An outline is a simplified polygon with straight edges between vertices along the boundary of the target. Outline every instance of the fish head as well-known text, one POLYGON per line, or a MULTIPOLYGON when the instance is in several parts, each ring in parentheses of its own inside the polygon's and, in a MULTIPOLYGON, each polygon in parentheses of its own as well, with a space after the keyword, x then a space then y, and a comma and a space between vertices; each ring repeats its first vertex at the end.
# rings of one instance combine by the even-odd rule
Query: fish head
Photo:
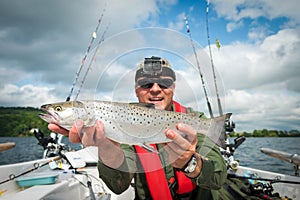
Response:
POLYGON ((53 123, 58 125, 69 130, 77 119, 82 119, 85 123, 89 120, 88 117, 85 107, 84 103, 83 103, 79 101, 70 101, 66 102, 61 102, 57 103, 47 104, 41 106, 41 110, 45 112, 46 113, 41 113, 39 114, 40 118, 49 123, 53 123))

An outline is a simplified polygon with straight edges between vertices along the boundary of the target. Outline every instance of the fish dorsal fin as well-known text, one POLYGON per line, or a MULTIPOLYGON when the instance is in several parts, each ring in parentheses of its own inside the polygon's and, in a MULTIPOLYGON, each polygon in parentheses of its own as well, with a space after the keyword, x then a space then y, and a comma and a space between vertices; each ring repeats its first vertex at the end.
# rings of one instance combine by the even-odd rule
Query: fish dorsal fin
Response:
POLYGON ((155 148, 148 144, 143 143, 145 144, 141 144, 137 145, 152 153, 159 153, 155 148))
POLYGON ((155 107, 156 109, 155 104, 149 103, 130 103, 130 105, 139 106, 148 108, 153 109, 155 109, 155 107))
POLYGON ((192 113, 185 113, 185 114, 190 116, 193 117, 199 117, 199 114, 194 112, 190 112, 192 113))

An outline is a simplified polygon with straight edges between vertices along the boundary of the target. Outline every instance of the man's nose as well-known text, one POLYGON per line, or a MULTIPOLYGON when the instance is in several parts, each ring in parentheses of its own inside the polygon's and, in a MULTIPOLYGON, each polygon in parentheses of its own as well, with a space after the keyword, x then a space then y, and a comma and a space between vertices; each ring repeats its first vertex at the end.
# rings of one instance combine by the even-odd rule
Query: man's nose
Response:
POLYGON ((151 86, 151 91, 160 91, 162 89, 159 85, 158 83, 154 83, 152 87, 151 86))

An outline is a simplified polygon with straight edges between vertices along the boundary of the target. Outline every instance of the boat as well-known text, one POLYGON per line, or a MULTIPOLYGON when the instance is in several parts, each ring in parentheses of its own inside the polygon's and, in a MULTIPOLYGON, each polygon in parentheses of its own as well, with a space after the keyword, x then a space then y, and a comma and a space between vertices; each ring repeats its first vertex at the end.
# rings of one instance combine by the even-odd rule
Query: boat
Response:
MULTIPOLYGON (((44 152, 44 158, 15 164, 0 165, 0 199, 7 199, 11 200, 28 199, 57 199, 55 200, 64 199, 80 200, 87 199, 131 199, 134 195, 134 191, 133 187, 129 187, 128 190, 120 195, 117 195, 110 191, 98 175, 97 164, 97 147, 88 147, 75 151, 66 151, 66 146, 67 145, 49 142, 44 152), (53 157, 47 157, 47 155, 51 155, 53 157)), ((59 136, 57 137, 61 138, 64 136, 59 136)))
MULTIPOLYGON (((97 163, 98 162, 97 147, 86 147, 76 151, 71 150, 64 144, 60 142, 63 136, 58 134, 52 133, 52 137, 58 138, 58 140, 47 139, 39 134, 35 134, 41 145, 41 141, 49 141, 44 150, 44 158, 36 160, 20 163, 4 165, 0 165, 0 199, 63 199, 81 200, 84 199, 134 199, 134 188, 130 186, 125 192, 119 195, 113 193, 98 176, 97 163)), ((234 143, 226 143, 226 148, 221 151, 228 167, 228 181, 235 179, 247 181, 254 189, 256 185, 257 193, 248 189, 249 195, 262 195, 261 191, 265 195, 263 199, 275 194, 283 199, 300 199, 300 178, 298 173, 299 165, 299 156, 295 154, 290 154, 274 150, 263 148, 261 152, 266 152, 285 161, 292 162, 295 166, 295 176, 272 172, 248 167, 240 166, 234 158, 234 152, 236 148, 244 142, 244 136, 234 139, 234 143)))
MULTIPOLYGON (((98 160, 97 147, 87 147, 74 151, 66 145, 62 143, 62 136, 55 133, 51 133, 50 137, 46 138, 40 131, 34 129, 34 133, 40 145, 44 147, 44 153, 42 159, 20 163, 4 165, 0 166, 0 199, 8 199, 12 200, 17 199, 63 199, 81 200, 88 199, 134 199, 134 188, 130 186, 126 191, 119 195, 113 193, 98 176, 97 164, 98 160)), ((234 157, 234 151, 245 141, 245 137, 237 137, 232 144, 227 139, 224 147, 220 148, 224 159, 227 164, 228 170, 228 178, 223 188, 230 189, 230 185, 235 179, 240 181, 235 185, 242 190, 243 194, 262 199, 273 199, 277 197, 281 199, 296 199, 300 200, 300 178, 298 173, 299 165, 299 158, 296 154, 280 153, 270 149, 272 155, 276 157, 294 164, 295 172, 295 176, 258 169, 239 165, 239 163, 234 157), (291 154, 292 157, 288 158, 291 154)), ((69 101, 71 96, 82 66, 81 65, 66 101, 69 101)), ((226 131, 229 136, 235 125, 229 121, 226 131)), ((246 198, 238 197, 234 199, 248 199, 246 198)), ((85 82, 85 75, 81 83, 85 82)), ((76 98, 81 88, 80 85, 76 98)), ((222 104, 218 101, 219 108, 222 104)), ((263 152, 267 152, 265 148, 263 152)), ((223 110, 219 109, 220 113, 223 110)))
POLYGON ((16 144, 13 142, 7 142, 5 143, 0 143, 0 152, 3 151, 10 149, 14 147, 15 147, 16 144))
MULTIPOLYGON (((295 172, 294 175, 289 175, 284 173, 278 173, 270 171, 263 170, 251 167, 240 166, 238 161, 234 159, 234 152, 238 146, 239 146, 247 139, 243 136, 235 139, 233 143, 226 145, 226 149, 221 150, 228 167, 228 173, 227 182, 229 182, 233 179, 237 179, 246 183, 246 187, 243 192, 251 196, 255 196, 261 199, 274 199, 275 196, 279 199, 300 199, 300 178, 298 173, 300 161, 300 156, 296 154, 292 154, 285 152, 268 148, 260 148, 261 152, 284 161, 294 164, 293 168, 295 172)), ((242 186, 237 186, 240 188, 242 186)))

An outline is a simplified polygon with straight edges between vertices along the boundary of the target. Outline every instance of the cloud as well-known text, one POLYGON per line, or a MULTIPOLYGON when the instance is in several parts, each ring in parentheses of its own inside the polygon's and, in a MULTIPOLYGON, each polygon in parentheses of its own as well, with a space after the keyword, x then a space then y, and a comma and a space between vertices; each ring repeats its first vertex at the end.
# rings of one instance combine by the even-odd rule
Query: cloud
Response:
POLYGON ((236 42, 230 45, 223 45, 220 50, 213 48, 214 60, 225 85, 229 92, 226 96, 226 110, 234 113, 233 117, 239 126, 236 130, 250 130, 262 128, 279 129, 284 129, 288 130, 300 128, 297 122, 300 120, 299 106, 300 102, 299 84, 300 80, 300 67, 299 69, 300 57, 298 55, 300 51, 300 28, 294 29, 284 29, 275 34, 267 37, 261 42, 253 44, 236 42))
MULTIPOLYGON (((222 46, 220 51, 214 48, 215 62, 227 84, 227 87, 234 89, 249 88, 254 88, 265 84, 286 82, 291 79, 298 79, 300 76, 300 70, 298 66, 300 62, 300 57, 296 55, 300 52, 300 29, 285 29, 287 30, 282 30, 277 33, 266 38, 261 43, 253 44, 242 43, 238 42, 230 45, 222 46), (236 75, 236 78, 231 76, 236 75)), ((286 89, 292 89, 291 87, 286 89)))
POLYGON ((259 91, 255 90, 230 90, 226 98, 227 105, 227 109, 233 112, 234 114, 232 118, 237 124, 236 130, 239 131, 247 130, 250 131, 257 129, 257 130, 266 128, 269 129, 290 130, 295 129, 299 129, 299 126, 297 122, 300 118, 300 114, 299 110, 300 100, 299 95, 292 92, 288 92, 285 90, 269 91, 263 90, 259 91))
MULTIPOLYGON (((138 0, 131 0, 126 2, 113 0, 107 1, 98 1, 94 0, 86 2, 76 1, 71 2, 63 0, 57 1, 42 1, 38 3, 36 1, 30 0, 25 2, 9 1, 1 1, 0 12, 1 13, 0 24, 1 29, 0 36, 1 47, 0 54, 1 87, 9 86, 11 84, 17 87, 21 84, 33 81, 45 84, 66 84, 70 85, 74 79, 74 75, 79 67, 85 51, 91 39, 91 34, 95 28, 101 15, 103 15, 99 30, 98 37, 102 35, 105 28, 109 27, 105 37, 126 30, 130 27, 140 26, 141 23, 153 19, 158 12, 157 6, 154 0, 142 2, 138 0)), ((175 3, 172 1, 161 1, 162 4, 170 4, 175 3)), ((119 43, 116 48, 127 45, 125 40, 121 44, 119 43)))
POLYGON ((269 33, 268 29, 267 28, 263 26, 258 26, 260 27, 254 27, 250 28, 248 35, 248 38, 251 40, 249 41, 259 42, 265 39, 266 37, 269 33))
POLYGON ((254 1, 250 0, 234 1, 210 0, 219 16, 220 17, 224 17, 229 20, 238 21, 242 19, 250 18, 252 19, 256 19, 262 16, 272 20, 272 19, 280 17, 285 17, 289 18, 298 23, 300 22, 300 14, 297 9, 298 1, 296 0, 291 0, 288 2, 284 2, 279 0, 269 1, 260 0, 254 1))
MULTIPOLYGON (((135 66, 144 56, 159 55, 168 57, 178 72, 178 82, 176 82, 176 99, 182 103, 207 113, 206 104, 199 75, 189 39, 185 32, 183 17, 187 12, 195 24, 193 35, 197 37, 199 25, 198 16, 191 14, 199 10, 196 4, 186 6, 187 10, 171 10, 180 2, 175 0, 149 0, 145 1, 135 0, 123 1, 115 0, 101 1, 91 0, 86 2, 59 0, 37 2, 32 0, 21 2, 13 0, 2 0, 0 4, 0 44, 0 106, 31 106, 38 107, 42 104, 57 101, 63 101, 69 93, 76 74, 101 14, 103 14, 97 38, 86 62, 87 67, 95 46, 106 28, 108 28, 95 60, 81 89, 80 98, 97 98, 107 100, 134 101, 133 80, 135 66), (160 26, 164 24, 170 27, 169 31, 156 30, 152 31, 146 30, 132 31, 136 28, 151 26, 160 26), (166 15, 169 19, 160 19, 161 15, 166 15), (173 30, 182 30, 184 35, 173 30)), ((226 20, 227 31, 233 35, 235 31, 249 27, 244 33, 250 41, 239 41, 234 36, 227 42, 223 42, 220 51, 212 45, 214 63, 218 73, 218 83, 225 112, 234 112, 233 118, 237 123, 237 130, 251 130, 260 128, 284 128, 288 130, 294 128, 300 129, 299 125, 300 59, 300 37, 298 4, 297 0, 287 2, 254 0, 231 1, 211 0, 211 5, 218 16, 226 20), (279 18, 283 21, 276 25, 277 29, 273 29, 267 23, 279 18), (266 23, 259 23, 261 18, 268 19, 266 23)), ((201 63, 204 67, 205 81, 215 114, 217 109, 213 83, 207 47, 200 51, 199 44, 197 50, 201 63), (206 53, 206 59, 203 58, 202 50, 206 53)), ((219 23, 220 18, 211 20, 219 23)), ((219 31, 212 26, 212 31, 219 31)))
MULTIPOLYGON (((23 106, 38 107, 42 104, 46 103, 46 102, 50 103, 51 102, 64 101, 61 99, 57 98, 55 91, 54 93, 54 88, 36 86, 32 85, 24 85, 20 87, 11 84, 7 84, 0 90, 1 102, 1 106, 23 106)), ((56 89, 58 88, 57 86, 56 89)))
POLYGON ((284 21, 280 28, 292 28, 300 25, 300 14, 297 8, 298 3, 297 0, 292 0, 288 2, 284 2, 279 0, 271 1, 258 0, 258 1, 245 0, 239 1, 232 1, 212 0, 211 3, 216 11, 218 16, 225 19, 227 24, 226 28, 228 32, 237 31, 241 28, 249 28, 250 30, 248 36, 250 40, 257 39, 262 39, 264 35, 274 34, 274 26, 268 26, 268 24, 261 22, 267 21, 271 24, 281 23, 284 21), (276 22, 276 20, 281 20, 281 22, 276 22), (250 20, 253 23, 249 23, 250 20))
POLYGON ((226 29, 228 32, 232 32, 234 30, 238 29, 238 28, 243 26, 244 25, 242 21, 238 21, 240 22, 231 22, 227 24, 226 29))
POLYGON ((38 3, 35 1, 30 0, 25 2, 9 1, 2 1, 0 10, 1 14, 0 24, 1 28, 0 40, 3 47, 0 51, 0 57, 2 61, 15 62, 10 67, 31 71, 41 71, 49 73, 51 69, 55 70, 59 65, 60 69, 66 68, 69 70, 80 65, 80 57, 84 52, 90 40, 90 35, 96 27, 97 21, 101 14, 104 14, 101 24, 99 36, 108 25, 108 35, 120 32, 122 30, 126 30, 130 27, 138 26, 144 21, 157 13, 157 8, 155 2, 150 0, 143 2, 136 0, 132 0, 125 2, 110 0, 109 5, 105 5, 105 1, 91 1, 84 3, 77 1, 70 2, 65 0, 59 1, 45 1, 38 3), (125 6, 127 3, 136 6, 132 7, 125 6), (122 12, 125 7, 127 12, 122 12))
POLYGON ((170 23, 169 21, 168 28, 179 31, 183 29, 185 25, 184 19, 186 16, 186 14, 184 13, 180 13, 182 14, 177 15, 176 20, 176 22, 171 21, 170 23))

